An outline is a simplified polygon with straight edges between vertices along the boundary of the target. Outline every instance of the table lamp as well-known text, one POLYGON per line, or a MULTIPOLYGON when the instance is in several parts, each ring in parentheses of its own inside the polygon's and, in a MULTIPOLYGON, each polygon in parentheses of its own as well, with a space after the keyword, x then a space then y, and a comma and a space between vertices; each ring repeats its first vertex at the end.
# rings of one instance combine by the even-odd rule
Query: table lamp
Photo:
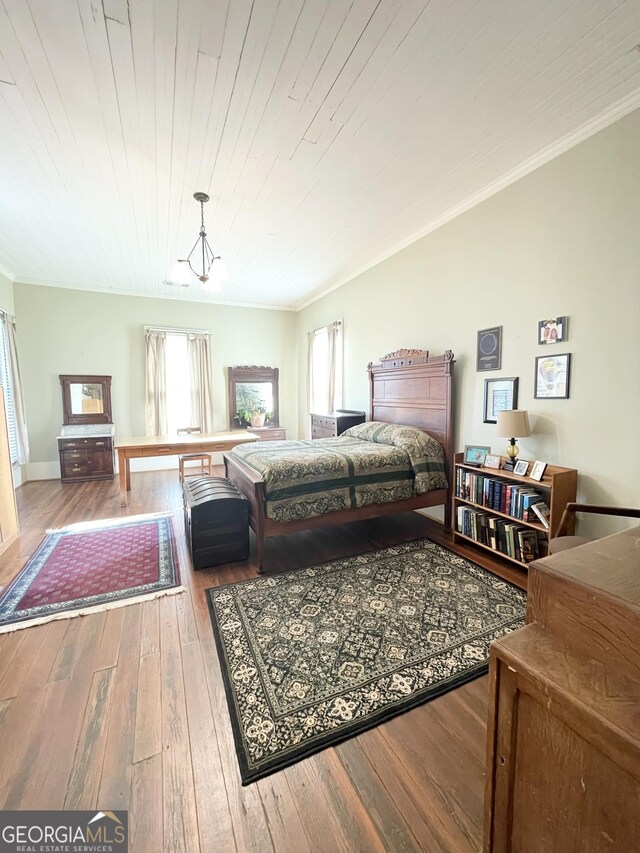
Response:
POLYGON ((510 438, 510 443, 505 452, 510 459, 503 465, 506 470, 513 470, 516 462, 519 450, 516 444, 516 438, 524 438, 531 435, 527 410, 502 410, 497 415, 497 435, 500 437, 506 437, 510 438))

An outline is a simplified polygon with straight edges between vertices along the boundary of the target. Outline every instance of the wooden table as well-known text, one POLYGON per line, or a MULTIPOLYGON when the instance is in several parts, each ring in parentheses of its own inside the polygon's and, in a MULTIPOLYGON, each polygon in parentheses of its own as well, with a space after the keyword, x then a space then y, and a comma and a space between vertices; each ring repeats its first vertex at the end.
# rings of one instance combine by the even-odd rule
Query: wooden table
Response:
POLYGON ((234 431, 209 434, 197 434, 174 436, 143 436, 118 438, 115 445, 118 455, 120 493, 122 507, 127 506, 127 492, 131 489, 130 480, 130 459, 137 458, 168 456, 199 452, 212 452, 228 451, 236 445, 258 441, 258 437, 246 431, 234 431))

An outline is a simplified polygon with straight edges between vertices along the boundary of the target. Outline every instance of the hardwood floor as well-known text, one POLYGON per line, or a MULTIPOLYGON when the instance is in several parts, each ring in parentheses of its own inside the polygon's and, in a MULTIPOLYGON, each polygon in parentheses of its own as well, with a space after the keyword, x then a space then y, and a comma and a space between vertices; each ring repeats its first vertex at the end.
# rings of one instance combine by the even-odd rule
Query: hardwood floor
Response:
MULTIPOLYGON (((133 474, 130 506, 121 509, 117 483, 98 482, 62 486, 58 481, 29 482, 17 491, 22 538, 0 558, 0 584, 6 584, 38 545, 46 529, 81 520, 171 509, 176 515, 181 563, 188 593, 0 635, 0 808, 41 808, 128 809, 132 852, 305 851, 478 851, 481 847, 485 756, 486 676, 356 737, 245 788, 241 787, 225 696, 203 589, 254 575, 251 562, 201 572, 192 572, 182 536, 181 493, 176 471, 133 474)), ((280 570, 314 563, 425 535, 434 526, 415 513, 268 541, 265 566, 280 570)))

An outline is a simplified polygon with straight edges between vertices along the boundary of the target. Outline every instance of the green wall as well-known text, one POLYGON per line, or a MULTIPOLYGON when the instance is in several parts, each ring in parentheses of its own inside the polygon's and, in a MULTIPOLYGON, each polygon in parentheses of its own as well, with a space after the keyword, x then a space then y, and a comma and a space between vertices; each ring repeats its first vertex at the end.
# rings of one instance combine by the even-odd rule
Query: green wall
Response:
POLYGON ((291 437, 295 437, 297 405, 296 318, 293 312, 241 308, 141 297, 133 297, 20 284, 15 284, 14 291, 19 346, 31 447, 31 461, 28 467, 29 479, 58 476, 56 439, 62 420, 62 409, 59 374, 106 374, 112 376, 112 400, 114 421, 118 435, 145 435, 145 367, 143 326, 154 325, 207 329, 211 334, 214 393, 214 430, 228 429, 226 367, 239 364, 261 364, 280 368, 280 401, 281 423, 289 428, 291 437))
POLYGON ((309 429, 306 408, 306 331, 336 319, 343 319, 345 348, 344 407, 368 408, 367 363, 400 347, 421 347, 438 354, 449 348, 455 352, 455 448, 476 442, 503 453, 506 441, 495 436, 495 426, 482 423, 484 380, 488 377, 520 377, 519 407, 529 410, 534 435, 519 442, 522 457, 578 468, 580 493, 596 503, 640 505, 640 458, 638 436, 640 417, 640 112, 635 112, 307 307, 298 315, 299 427, 302 435, 309 429), (571 390, 569 400, 535 400, 533 396, 534 359, 538 354, 572 352, 571 390), (475 372, 476 331, 495 325, 503 326, 502 370, 489 373, 475 372), (569 316, 568 342, 546 347, 537 345, 537 321, 559 315, 569 316))

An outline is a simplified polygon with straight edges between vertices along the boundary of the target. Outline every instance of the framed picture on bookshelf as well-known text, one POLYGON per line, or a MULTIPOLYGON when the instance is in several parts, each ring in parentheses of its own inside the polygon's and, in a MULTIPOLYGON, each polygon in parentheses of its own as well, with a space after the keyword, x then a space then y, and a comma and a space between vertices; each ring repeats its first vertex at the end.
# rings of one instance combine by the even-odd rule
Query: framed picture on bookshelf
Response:
POLYGON ((547 466, 547 463, 540 461, 535 461, 532 468, 531 472, 529 475, 530 478, 541 482, 545 470, 547 466))
POLYGON ((571 353, 566 353, 561 355, 547 356, 538 356, 535 360, 535 374, 534 397, 538 399, 569 399, 571 353))
POLYGON ((500 411, 517 409, 518 389, 518 377, 508 377, 506 378, 497 378, 485 379, 484 396, 484 404, 483 423, 497 424, 497 416, 500 411))
POLYGON ((464 451, 463 460, 464 464, 478 466, 482 466, 484 463, 487 455, 490 451, 491 448, 487 446, 482 446, 466 445, 464 451))
POLYGON ((526 476, 528 470, 529 464, 526 460, 518 460, 515 464, 513 471, 516 475, 526 476))
POLYGON ((498 370, 501 368, 501 348, 502 326, 484 329, 477 332, 477 371, 498 370))
POLYGON ((501 458, 499 455, 487 454, 484 463, 484 467, 494 469, 500 469, 501 458))

